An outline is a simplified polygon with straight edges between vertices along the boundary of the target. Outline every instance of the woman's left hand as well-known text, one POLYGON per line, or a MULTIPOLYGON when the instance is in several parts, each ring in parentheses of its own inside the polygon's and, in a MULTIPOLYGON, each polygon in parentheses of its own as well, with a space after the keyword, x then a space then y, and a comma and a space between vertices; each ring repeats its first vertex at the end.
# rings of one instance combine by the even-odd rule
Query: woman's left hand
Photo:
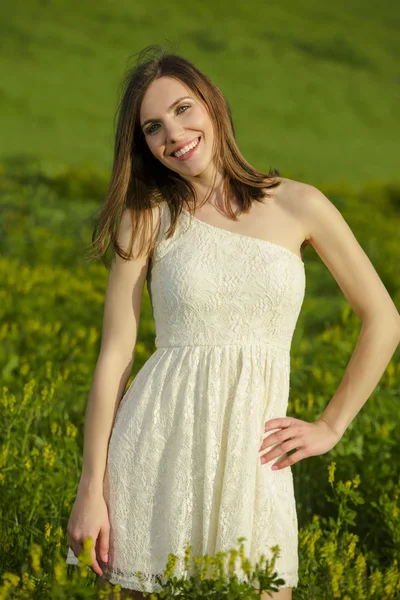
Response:
POLYGON ((280 429, 280 430, 265 437, 259 451, 260 452, 271 446, 275 447, 261 457, 261 463, 265 464, 279 456, 292 450, 297 448, 297 451, 285 458, 274 463, 275 470, 284 468, 292 465, 307 457, 320 455, 325 453, 332 449, 342 437, 327 424, 323 420, 319 419, 314 422, 307 422, 291 417, 285 417, 268 420, 265 424, 265 433, 271 430, 280 429))

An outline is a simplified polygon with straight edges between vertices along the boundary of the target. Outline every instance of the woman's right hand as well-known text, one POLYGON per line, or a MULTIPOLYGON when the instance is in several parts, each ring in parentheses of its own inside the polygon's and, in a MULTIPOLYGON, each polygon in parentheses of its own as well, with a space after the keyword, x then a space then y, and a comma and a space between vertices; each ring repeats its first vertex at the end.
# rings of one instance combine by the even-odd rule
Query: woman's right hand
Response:
POLYGON ((89 535, 93 538, 94 544, 91 550, 91 569, 100 576, 104 575, 98 563, 98 558, 104 562, 108 561, 109 539, 110 528, 107 504, 102 493, 85 492, 78 489, 77 496, 71 512, 67 528, 68 538, 68 544, 77 558, 82 551, 83 547, 83 543, 89 535))

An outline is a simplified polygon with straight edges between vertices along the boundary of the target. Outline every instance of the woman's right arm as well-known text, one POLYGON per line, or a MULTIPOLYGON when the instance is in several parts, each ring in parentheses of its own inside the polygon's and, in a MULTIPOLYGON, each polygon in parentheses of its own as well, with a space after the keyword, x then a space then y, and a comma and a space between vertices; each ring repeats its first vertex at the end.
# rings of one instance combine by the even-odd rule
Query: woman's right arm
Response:
MULTIPOLYGON (((97 516, 92 517, 86 505, 92 501, 100 507, 99 498, 103 499, 103 486, 109 441, 115 417, 128 380, 131 373, 138 330, 143 291, 149 260, 148 254, 126 261, 114 252, 106 291, 103 320, 101 346, 89 393, 85 418, 83 458, 82 470, 78 488, 77 498, 68 525, 68 533, 71 538, 74 554, 88 534, 97 539, 98 527, 97 516)), ((129 209, 125 208, 122 214, 118 235, 118 243, 127 252, 131 234, 131 220, 129 209)), ((153 214, 153 230, 159 226, 159 212, 155 207, 153 214)), ((133 254, 138 249, 134 241, 133 254)))
MULTIPOLYGON (((105 297, 101 345, 89 395, 85 420, 83 463, 79 488, 102 493, 109 439, 118 407, 132 370, 140 316, 142 298, 149 260, 149 255, 125 261, 115 253, 110 271, 105 297)), ((131 234, 131 220, 128 208, 122 214, 118 238, 118 242, 123 249, 127 250, 131 234)), ((155 209, 153 223, 157 222, 155 209)), ((132 250, 135 254, 135 242, 132 250)))

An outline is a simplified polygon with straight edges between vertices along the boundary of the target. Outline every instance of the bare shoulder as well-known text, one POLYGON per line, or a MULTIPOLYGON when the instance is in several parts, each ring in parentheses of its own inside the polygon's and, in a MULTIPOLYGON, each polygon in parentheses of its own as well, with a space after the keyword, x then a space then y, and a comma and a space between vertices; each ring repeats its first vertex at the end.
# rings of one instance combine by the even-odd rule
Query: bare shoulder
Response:
POLYGON ((304 245, 312 245, 318 235, 318 226, 330 219, 343 220, 340 212, 324 193, 315 186, 307 183, 285 178, 281 178, 281 184, 277 189, 276 197, 285 209, 290 212, 293 216, 301 225, 304 231, 304 245))
POLYGON ((297 225, 296 229, 299 233, 302 240, 301 247, 303 248, 310 243, 309 229, 306 218, 305 200, 309 195, 313 193, 314 186, 288 178, 280 177, 280 184, 277 188, 272 188, 272 195, 271 202, 276 203, 290 218, 291 222, 297 225))
POLYGON ((287 178, 280 177, 280 184, 277 189, 277 197, 281 203, 283 203, 288 210, 290 210, 293 216, 300 216, 301 212, 301 207, 304 201, 304 198, 310 193, 313 186, 306 183, 287 178))
POLYGON ((324 193, 315 186, 310 184, 289 179, 283 179, 283 189, 282 197, 293 214, 303 224, 305 236, 305 241, 311 245, 315 243, 321 232, 325 223, 331 219, 337 222, 341 221, 344 226, 344 219, 340 212, 324 193))

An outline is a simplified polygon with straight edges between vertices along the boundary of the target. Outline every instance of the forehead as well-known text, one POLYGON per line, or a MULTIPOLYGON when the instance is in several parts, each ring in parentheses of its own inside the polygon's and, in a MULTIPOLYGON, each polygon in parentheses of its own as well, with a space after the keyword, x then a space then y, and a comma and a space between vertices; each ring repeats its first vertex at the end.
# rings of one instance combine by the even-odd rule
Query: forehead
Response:
POLYGON ((140 111, 140 116, 141 122, 147 119, 159 116, 164 112, 166 112, 172 103, 179 98, 185 96, 190 96, 195 98, 195 95, 189 87, 179 80, 169 77, 164 76, 153 81, 148 88, 143 98, 140 111))

